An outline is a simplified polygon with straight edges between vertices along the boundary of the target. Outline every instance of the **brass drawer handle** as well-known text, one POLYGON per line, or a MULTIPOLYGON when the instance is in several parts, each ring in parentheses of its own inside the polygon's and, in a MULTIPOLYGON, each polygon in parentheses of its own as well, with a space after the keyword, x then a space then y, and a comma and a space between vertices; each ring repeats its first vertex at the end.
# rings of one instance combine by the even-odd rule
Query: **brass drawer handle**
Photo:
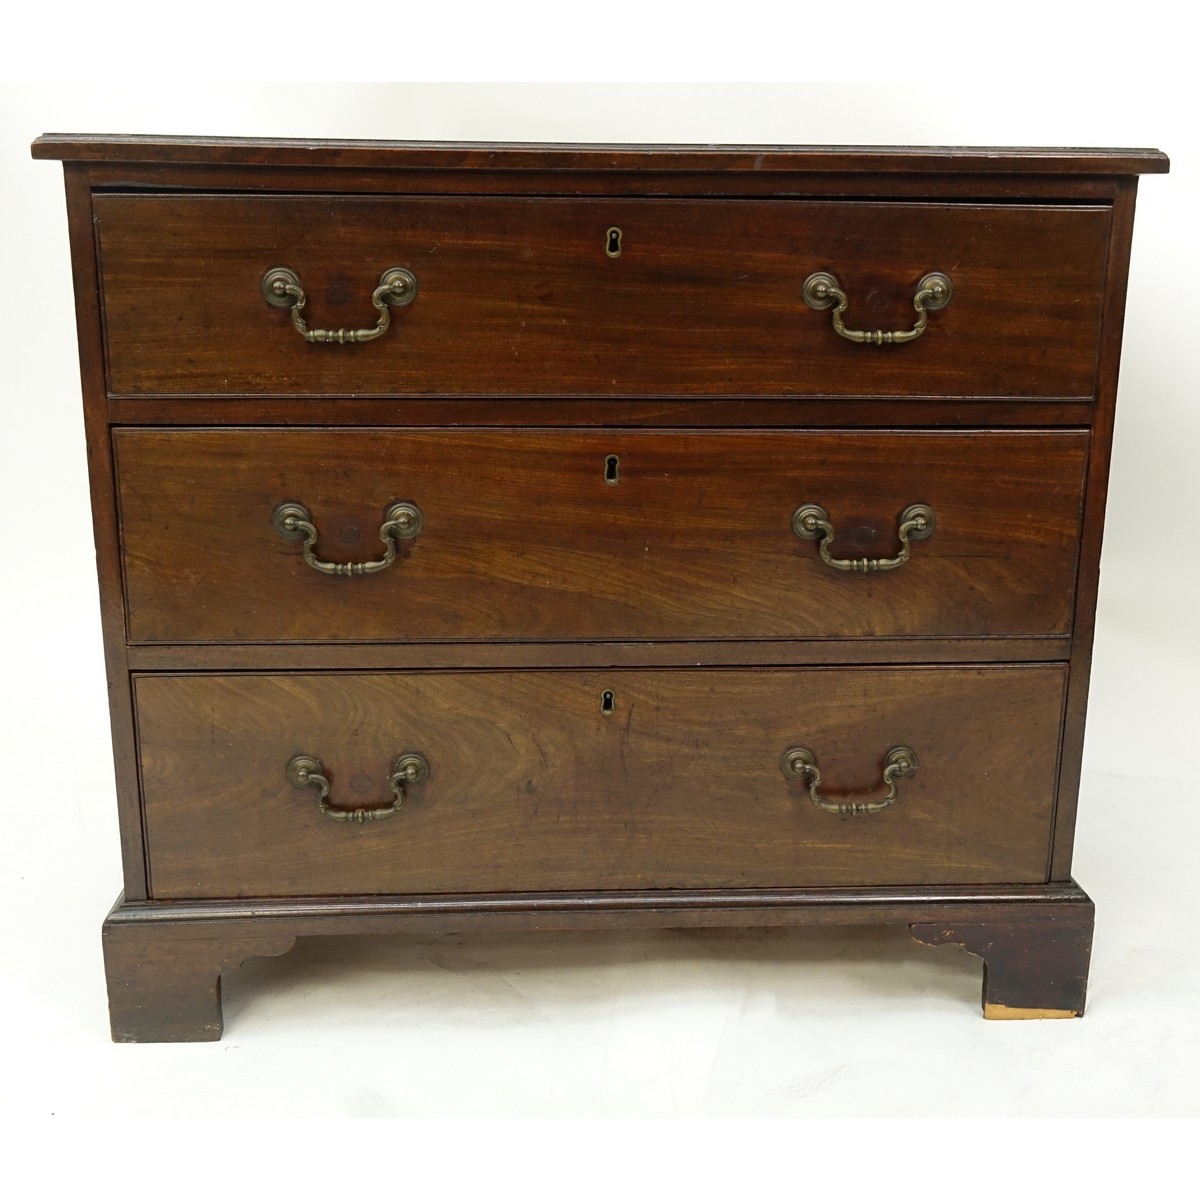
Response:
POLYGON ((334 821, 361 823, 385 819, 394 815, 405 802, 407 788, 425 782, 430 772, 428 761, 418 752, 406 752, 396 759, 387 781, 395 797, 390 807, 368 809, 362 808, 350 809, 334 808, 327 803, 331 787, 320 760, 308 755, 296 755, 287 763, 286 772, 289 782, 298 789, 318 788, 317 804, 320 811, 334 821))
POLYGON ((376 324, 373 328, 353 330, 343 329, 333 330, 309 329, 302 314, 308 299, 296 272, 286 267, 273 267, 265 273, 261 282, 261 290, 268 304, 282 308, 290 307, 293 326, 309 343, 360 343, 375 340, 387 331, 390 325, 389 306, 407 306, 416 298, 418 287, 415 275, 405 268, 394 267, 385 271, 371 297, 371 303, 379 314, 376 324))
POLYGON ((888 790, 883 800, 871 802, 842 802, 825 800, 817 793, 822 777, 814 754, 808 747, 798 746, 786 750, 781 760, 781 770, 788 779, 807 779, 812 803, 822 811, 838 815, 869 815, 883 810, 894 804, 898 798, 897 780, 911 778, 915 773, 919 764, 916 752, 909 747, 901 746, 890 749, 884 759, 883 782, 888 790))
POLYGON ((839 336, 854 343, 875 345, 907 343, 915 340, 925 332, 928 324, 928 313, 946 307, 951 301, 953 294, 952 280, 942 272, 929 272, 919 282, 912 302, 918 318, 913 329, 905 331, 870 331, 848 330, 845 326, 842 315, 848 306, 849 301, 837 278, 830 272, 818 271, 809 276, 803 285, 802 294, 805 303, 814 310, 824 310, 835 306, 832 315, 833 328, 839 336))
POLYGON ((795 535, 805 540, 820 540, 819 550, 822 561, 832 568, 840 571, 867 572, 892 570, 906 563, 910 557, 910 541, 923 540, 931 536, 936 526, 935 514, 929 506, 924 504, 911 504, 900 514, 898 532, 901 550, 897 557, 881 559, 842 559, 833 557, 829 550, 836 534, 828 513, 821 505, 809 503, 798 508, 793 515, 792 526, 795 535))
POLYGON ((283 502, 273 511, 273 527, 286 540, 304 540, 303 555, 306 564, 325 575, 345 576, 374 574, 387 568, 396 560, 398 552, 397 539, 413 539, 421 532, 424 517, 415 505, 405 502, 394 503, 386 511, 378 534, 387 549, 381 559, 364 562, 334 563, 317 559, 313 548, 319 536, 308 509, 297 502, 283 502))

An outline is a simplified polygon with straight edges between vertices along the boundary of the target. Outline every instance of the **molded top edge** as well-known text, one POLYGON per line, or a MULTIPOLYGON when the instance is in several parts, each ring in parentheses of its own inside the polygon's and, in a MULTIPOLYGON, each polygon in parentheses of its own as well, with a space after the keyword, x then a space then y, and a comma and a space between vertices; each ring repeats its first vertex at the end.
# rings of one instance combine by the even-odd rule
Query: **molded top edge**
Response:
POLYGON ((823 173, 959 173, 1113 175, 1166 173, 1170 159, 1157 149, 1010 147, 769 146, 548 143, 495 143, 406 141, 274 139, 47 133, 32 143, 33 158, 75 162, 216 165, 417 170, 707 171, 823 173))

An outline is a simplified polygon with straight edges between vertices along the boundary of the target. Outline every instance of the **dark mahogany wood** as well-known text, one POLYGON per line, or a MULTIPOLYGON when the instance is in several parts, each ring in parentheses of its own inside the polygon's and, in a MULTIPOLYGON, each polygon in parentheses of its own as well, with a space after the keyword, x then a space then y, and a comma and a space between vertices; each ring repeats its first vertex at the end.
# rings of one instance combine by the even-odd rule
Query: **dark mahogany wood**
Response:
POLYGON ((111 446, 106 410, 101 318, 97 265, 94 257, 90 188, 78 165, 68 163, 64 167, 75 301, 76 323, 86 433, 93 532, 100 599, 100 608, 107 677, 125 897, 132 901, 146 897, 146 870, 130 680, 126 652, 126 612, 121 577, 120 535, 111 446))
POLYGON ((1004 918, 999 916, 984 921, 955 919, 947 913, 935 923, 913 923, 910 927, 914 937, 923 944, 957 944, 984 961, 982 1001, 984 1015, 990 1019, 1021 1019, 1083 1016, 1085 1005, 1094 922, 1094 905, 1084 895, 1075 902, 1040 911, 1033 917, 1004 918))
POLYGON ((318 431, 121 430, 115 433, 131 640, 137 643, 235 642, 464 641, 1028 636, 1069 634, 1087 436, 1079 433, 863 433, 412 431, 326 429, 318 431), (283 540, 270 524, 273 511, 285 500, 303 503, 322 535, 316 552, 333 562, 377 560, 384 552, 377 533, 389 503, 413 501, 424 515, 424 528, 385 572, 365 577, 325 576, 303 562, 300 544, 283 540), (901 568, 869 575, 832 569, 790 526, 793 512, 810 501, 824 506, 838 532, 832 553, 843 558, 885 558, 897 554, 899 515, 913 502, 932 506, 938 526, 901 568))
POLYGON ((803 170, 769 172, 701 171, 675 172, 530 169, 457 170, 450 168, 399 169, 280 166, 78 162, 71 164, 86 173, 95 191, 232 191, 263 194, 304 193, 442 195, 724 197, 851 198, 868 199, 928 198, 933 191, 939 200, 1111 203, 1123 179, 1119 176, 1071 175, 938 173, 933 188, 929 172, 888 172, 877 174, 829 174, 803 170))
POLYGON ((1065 671, 1049 666, 979 668, 554 672, 338 675, 138 676, 136 689, 152 893, 156 899, 455 891, 612 889, 1025 882, 1045 879, 1065 671), (893 745, 913 747, 921 763, 890 809, 866 816, 840 817, 817 809, 802 782, 785 779, 779 759, 797 743, 816 752, 829 798, 880 799, 883 757, 893 745), (387 775, 400 753, 416 750, 429 760, 430 776, 387 821, 347 825, 319 813, 314 793, 288 784, 285 766, 298 753, 320 758, 332 786, 331 805, 353 809, 390 805, 387 775), (605 692, 612 694, 612 715, 601 711, 605 692))
POLYGON ((1085 502, 1086 519, 1080 555, 1072 653, 1072 669, 1064 727, 1054 851, 1050 878, 1062 880, 1070 877, 1081 772, 1100 571, 1100 562, 1115 416, 1126 294, 1132 239, 1137 179, 1122 181, 1122 191, 1114 208, 1098 373, 1098 388, 1085 502))
POLYGON ((825 666, 912 663, 1062 662, 1070 656, 1071 638, 1058 636, 1029 638, 874 638, 687 642, 484 642, 283 644, 165 644, 128 647, 128 661, 132 670, 260 670, 522 668, 534 661, 538 666, 575 668, 709 666, 825 666))
POLYGON ((773 201, 506 198, 327 198, 111 194, 95 198, 111 394, 438 395, 894 395, 918 390, 932 394, 1091 398, 1109 213, 1105 207, 773 201), (389 266, 413 270, 421 287, 413 304, 394 310, 390 332, 362 345, 309 345, 260 293, 261 277, 277 265, 296 271, 309 297, 305 313, 310 326, 331 329, 372 327, 371 293, 389 266), (799 293, 807 275, 832 269, 851 299, 845 319, 851 328, 911 330, 917 282, 931 269, 951 275, 955 297, 917 341, 879 353, 836 336, 828 315, 805 307, 799 293), (606 256, 608 228, 623 230, 621 256, 606 256))
POLYGON ((220 1036, 220 973, 250 955, 283 953, 297 936, 397 932, 907 922, 919 940, 962 945, 984 959, 987 1016, 1059 1016, 1083 1011, 1093 912, 1070 873, 1137 174, 1167 171, 1166 156, 1147 150, 460 145, 47 135, 33 155, 64 160, 125 884, 104 931, 115 1039, 188 1040, 220 1036), (319 577, 270 528, 270 510, 283 498, 310 505, 329 559, 361 558, 388 501, 419 502, 427 525, 392 573, 354 581, 319 577), (257 291, 262 270, 279 263, 301 272, 313 326, 369 325, 369 291, 385 266, 412 265, 422 290, 382 340, 359 346, 308 346, 257 291), (917 343, 879 348, 845 344, 798 294, 810 270, 835 270, 851 293, 850 327, 905 328, 916 278, 938 268, 954 277, 956 297, 917 343), (790 532, 790 513, 806 500, 829 508, 845 555, 890 555, 899 508, 932 502, 940 526, 897 573, 835 576, 790 532), (339 799, 385 804, 390 761, 409 747, 427 752, 433 772, 391 820, 347 827, 328 820, 283 774, 292 753, 322 757, 339 799), (921 756, 895 807, 859 820, 822 814, 778 766, 787 745, 812 745, 831 794, 879 789, 883 753, 906 740, 921 756), (621 259, 602 254, 608 224, 624 229, 621 259), (602 458, 621 456, 620 484, 602 482, 602 458))
POLYGON ((116 924, 108 920, 103 929, 104 962, 107 976, 112 1040, 118 1042, 217 1041, 223 1033, 220 975, 251 957, 283 955, 294 946, 295 936, 279 933, 227 937, 192 924, 116 924))
POLYGON ((985 1016, 1077 1016, 1084 1006, 1078 973, 1087 974, 1086 942, 1090 940, 1091 900, 1072 882, 1058 885, 888 890, 840 888, 770 890, 491 894, 280 900, 245 902, 218 901, 164 904, 119 900, 105 922, 106 962, 110 970, 115 1040, 211 1040, 220 1030, 219 984, 214 988, 213 974, 248 956, 286 953, 296 936, 412 934, 424 937, 485 931, 624 929, 771 926, 835 926, 908 923, 918 941, 964 943, 976 955, 986 954, 985 1016), (137 969, 143 955, 152 969, 137 969))
MULTIPOLYGON (((303 404, 271 405, 271 426, 285 427, 342 426, 474 428, 478 427, 527 428, 597 427, 615 428, 760 428, 813 429, 830 427, 897 428, 1087 427, 1091 420, 1092 401, 917 397, 732 400, 638 399, 419 398, 324 398, 305 396, 303 404)), ((107 417, 113 426, 242 426, 262 423, 262 399, 244 396, 201 399, 169 397, 109 400, 107 417)))
POLYGON ((719 171, 723 173, 793 171, 840 174, 907 172, 951 172, 1113 176, 1165 172, 1170 168, 1167 156, 1155 149, 1030 148, 1026 147, 871 147, 508 143, 225 138, 63 133, 47 133, 33 143, 33 157, 74 161, 283 166, 300 166, 310 171, 328 168, 451 169, 475 172, 493 170, 570 170, 664 172, 719 171))

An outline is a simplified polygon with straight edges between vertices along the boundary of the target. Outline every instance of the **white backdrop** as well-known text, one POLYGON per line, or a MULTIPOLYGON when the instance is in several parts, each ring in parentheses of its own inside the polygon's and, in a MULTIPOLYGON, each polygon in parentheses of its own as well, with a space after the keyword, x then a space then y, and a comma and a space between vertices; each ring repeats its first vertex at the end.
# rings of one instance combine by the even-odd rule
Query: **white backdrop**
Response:
POLYGON ((302 1112, 323 1105, 332 1113, 449 1112, 1200 1112, 1190 1075, 1200 1063, 1200 1044, 1186 1026, 1198 975, 1176 950, 1188 942, 1184 887, 1194 868, 1200 792, 1195 783, 1200 684, 1196 599, 1200 585, 1195 364, 1200 196, 1194 86, 1166 70, 1110 87, 1100 77, 917 88, 912 82, 790 85, 212 85, 145 88, 58 82, 0 89, 0 326, 4 339, 0 594, 5 640, 1 763, 8 817, 0 850, 6 904, 41 913, 36 930, 17 919, 0 1016, 70 1049, 70 1065, 44 1048, 22 1094, 32 1111, 302 1112), (796 952, 777 937, 646 935, 538 940, 515 938, 384 949, 324 945, 230 975, 226 1043, 244 1048, 235 1068, 215 1050, 108 1047, 98 926, 120 883, 61 176, 56 164, 30 162, 27 143, 44 130, 321 137, 687 142, 1158 146, 1173 156, 1172 174, 1141 182, 1104 557, 1076 872, 1101 906, 1090 1015, 1082 1022, 1029 1024, 1001 1031, 976 1019, 977 963, 907 947, 903 939, 802 935, 796 952), (967 1086, 963 1063, 987 1069, 988 1089, 967 1086), (182 1071, 188 1083, 161 1092, 152 1084, 182 1071), (297 1047, 312 1070, 296 1071, 297 1047))

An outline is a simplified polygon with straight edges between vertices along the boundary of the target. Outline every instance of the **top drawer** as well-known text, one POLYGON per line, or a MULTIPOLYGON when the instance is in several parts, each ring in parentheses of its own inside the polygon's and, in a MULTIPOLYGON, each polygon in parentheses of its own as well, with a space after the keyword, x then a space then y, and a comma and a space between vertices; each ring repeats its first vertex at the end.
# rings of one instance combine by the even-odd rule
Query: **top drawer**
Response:
POLYGON ((170 395, 717 396, 1092 397, 1109 220, 1108 207, 783 200, 567 199, 492 197, 379 197, 101 194, 95 198, 110 393, 116 396, 170 395), (854 344, 835 333, 830 314, 804 304, 804 280, 819 270, 833 274, 848 298, 843 324, 850 330, 910 331, 919 280, 935 270, 951 277, 953 297, 915 341, 881 346, 854 344), (263 276, 279 266, 293 271, 307 299, 302 314, 310 330, 373 330, 379 316, 371 298, 389 268, 405 268, 417 279, 412 303, 386 306, 391 328, 362 344, 311 344, 294 328, 287 307, 272 307, 263 296, 263 276))

